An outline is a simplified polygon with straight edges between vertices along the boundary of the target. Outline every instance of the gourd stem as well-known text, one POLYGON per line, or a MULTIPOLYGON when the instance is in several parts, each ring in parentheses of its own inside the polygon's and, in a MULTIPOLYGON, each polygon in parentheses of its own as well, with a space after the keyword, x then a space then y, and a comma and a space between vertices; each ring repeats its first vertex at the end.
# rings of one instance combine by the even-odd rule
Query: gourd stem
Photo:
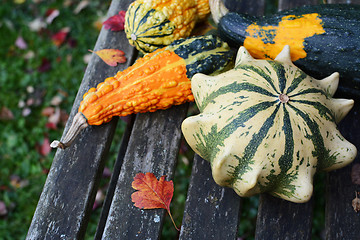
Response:
POLYGON ((72 124, 69 129, 62 141, 55 140, 49 145, 53 148, 59 148, 64 149, 70 146, 82 129, 86 128, 89 124, 88 125, 87 120, 84 115, 80 112, 78 112, 75 116, 73 120, 72 124))
POLYGON ((220 18, 227 14, 229 11, 224 4, 222 0, 209 0, 209 5, 211 12, 212 17, 215 24, 218 24, 220 20, 220 18))
POLYGON ((280 102, 283 103, 287 103, 290 99, 288 95, 284 94, 280 94, 279 97, 280 102))

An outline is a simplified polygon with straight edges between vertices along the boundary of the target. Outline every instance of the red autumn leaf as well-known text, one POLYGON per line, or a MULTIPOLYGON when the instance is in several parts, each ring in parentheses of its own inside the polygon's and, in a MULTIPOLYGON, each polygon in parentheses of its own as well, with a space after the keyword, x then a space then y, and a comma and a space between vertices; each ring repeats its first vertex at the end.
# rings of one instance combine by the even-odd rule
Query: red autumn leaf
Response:
POLYGON ((58 47, 62 45, 65 41, 68 34, 70 30, 69 28, 63 28, 63 29, 53 35, 52 36, 51 38, 54 44, 58 47))
POLYGON ((132 187, 136 190, 138 190, 131 195, 132 200, 134 203, 135 207, 146 209, 162 208, 166 209, 176 229, 178 230, 170 212, 170 203, 173 196, 174 189, 172 181, 166 181, 165 178, 167 176, 162 176, 158 181, 153 173, 149 173, 143 174, 144 173, 139 173, 134 177, 134 181, 132 183, 132 187))
POLYGON ((42 144, 39 144, 37 147, 37 151, 43 156, 47 156, 51 151, 50 142, 48 137, 45 137, 42 144))
POLYGON ((117 49, 104 49, 96 51, 88 50, 98 55, 105 63, 111 66, 116 66, 118 62, 119 63, 123 63, 126 62, 126 57, 123 55, 126 54, 122 51, 117 49))
POLYGON ((41 72, 46 72, 50 70, 51 68, 51 64, 50 60, 46 59, 48 58, 43 58, 41 64, 38 68, 38 71, 41 72))
POLYGON ((113 16, 108 18, 107 20, 103 22, 104 26, 104 28, 108 30, 109 29, 112 31, 120 31, 124 30, 125 14, 127 12, 123 11, 119 11, 119 13, 113 16))

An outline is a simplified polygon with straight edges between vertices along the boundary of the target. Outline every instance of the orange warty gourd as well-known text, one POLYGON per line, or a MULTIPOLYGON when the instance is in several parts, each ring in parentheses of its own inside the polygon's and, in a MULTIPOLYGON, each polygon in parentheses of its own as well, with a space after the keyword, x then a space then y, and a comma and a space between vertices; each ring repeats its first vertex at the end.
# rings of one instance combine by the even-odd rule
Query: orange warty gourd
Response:
POLYGON ((125 70, 119 72, 113 77, 106 78, 104 82, 99 83, 96 88, 91 88, 84 94, 77 113, 68 132, 62 142, 54 141, 50 146, 64 148, 69 146, 82 129, 90 125, 98 125, 110 121, 113 116, 124 116, 135 113, 152 112, 160 109, 164 109, 190 101, 194 101, 194 97, 191 91, 191 77, 196 73, 204 73, 211 74, 223 70, 231 61, 233 54, 227 44, 216 37, 210 35, 178 40, 172 44, 165 48, 159 49, 154 52, 150 53, 139 59, 131 66, 125 70))
POLYGON ((173 52, 168 50, 160 49, 138 60, 134 65, 121 72, 118 72, 114 77, 110 77, 106 79, 95 88, 91 88, 88 92, 84 94, 83 100, 80 104, 79 110, 87 120, 88 124, 93 125, 99 125, 110 120, 114 116, 125 116, 134 113, 155 111, 158 109, 165 109, 172 105, 180 104, 194 99, 191 93, 191 85, 189 80, 186 75, 186 61, 173 52))

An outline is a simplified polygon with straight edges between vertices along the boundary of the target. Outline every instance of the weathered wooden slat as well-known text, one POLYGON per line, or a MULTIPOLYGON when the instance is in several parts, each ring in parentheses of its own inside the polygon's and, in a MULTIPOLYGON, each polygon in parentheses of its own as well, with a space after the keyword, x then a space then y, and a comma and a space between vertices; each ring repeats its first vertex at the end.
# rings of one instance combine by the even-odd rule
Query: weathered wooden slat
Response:
MULTIPOLYGON (((327 177, 326 192, 325 224, 325 235, 327 240, 338 239, 347 239, 351 240, 360 238, 360 220, 359 213, 355 212, 351 204, 352 200, 355 196, 355 191, 360 191, 360 187, 351 182, 351 170, 353 165, 360 162, 359 154, 352 164, 344 168, 329 173, 327 177)), ((359 152, 360 146, 360 121, 359 117, 360 113, 360 99, 356 99, 354 107, 341 123, 339 125, 339 129, 345 138, 356 146, 359 152)), ((348 1, 336 0, 331 0, 330 3, 347 3, 360 4, 359 0, 348 1)))
POLYGON ((164 111, 162 110, 152 113, 139 114, 136 118, 126 154, 124 160, 119 177, 108 218, 105 227, 102 239, 158 239, 161 232, 165 209, 143 210, 139 209, 133 206, 131 199, 131 195, 134 191, 131 186, 133 179, 137 173, 142 172, 142 173, 151 172, 158 178, 167 174, 167 180, 172 179, 178 153, 181 137, 181 132, 180 128, 182 120, 185 118, 188 105, 176 106, 164 111))
MULTIPOLYGON (((209 163, 205 161, 196 155, 189 187, 187 197, 180 235, 180 239, 235 239, 237 234, 241 200, 232 189, 220 187, 213 180, 209 163)), ((264 1, 225 0, 224 1, 226 6, 233 11, 257 15, 264 13, 264 1)))
POLYGON ((182 225, 180 233, 180 239, 188 240, 207 239, 236 239, 238 224, 240 205, 240 198, 232 189, 221 187, 214 182, 211 173, 210 163, 204 160, 196 154, 194 161, 190 183, 186 201, 186 205, 184 213, 182 225))
MULTIPOLYGON (((356 163, 360 163, 360 157, 358 155, 354 162, 350 165, 346 167, 329 173, 327 178, 326 205, 325 216, 326 239, 330 240, 334 239, 360 239, 360 215, 353 210, 352 201, 355 197, 355 191, 360 191, 360 186, 353 183, 352 184, 351 175, 352 166, 356 163)), ((360 146, 360 102, 357 102, 349 114, 343 120, 339 125, 339 129, 345 138, 356 146, 359 152, 360 146)))
POLYGON ((133 127, 135 119, 135 115, 131 115, 128 119, 128 123, 122 138, 118 154, 112 173, 108 189, 107 190, 105 199, 102 208, 99 222, 98 223, 96 234, 94 239, 100 239, 103 233, 110 208, 116 187, 118 179, 121 169, 127 148, 130 137, 133 127))
MULTIPOLYGON (((58 150, 55 156, 30 227, 28 232, 27 239, 80 239, 84 236, 89 216, 94 200, 99 180, 103 170, 105 156, 108 152, 109 148, 117 121, 116 119, 109 123, 101 126, 89 127, 83 131, 71 147, 65 150, 58 150)), ((131 62, 129 61, 116 68, 107 66, 99 57, 94 54, 87 68, 71 112, 69 120, 65 128, 64 133, 66 133, 77 110, 83 94, 90 88, 95 86, 107 77, 112 76, 120 69, 125 69, 131 62)), ((121 49, 126 53, 126 57, 131 61, 134 51, 128 43, 123 32, 112 32, 108 30, 102 29, 95 46, 95 50, 107 48, 117 48, 121 49)), ((108 16, 114 15, 121 9, 126 9, 131 1, 113 1, 108 12, 108 16)))
POLYGON ((304 240, 311 239, 313 199, 306 203, 299 204, 276 198, 267 194, 261 194, 259 204, 256 227, 256 234, 255 239, 284 239, 282 240, 300 239, 304 240))
MULTIPOLYGON (((293 203, 280 199, 276 198, 266 194, 262 194, 260 197, 257 219, 256 230, 256 239, 311 239, 312 219, 313 202, 311 199, 308 203, 298 204, 293 203)), ((280 10, 292 8, 298 6, 317 3, 317 1, 312 0, 290 1, 284 1, 280 0, 278 8, 280 10)))

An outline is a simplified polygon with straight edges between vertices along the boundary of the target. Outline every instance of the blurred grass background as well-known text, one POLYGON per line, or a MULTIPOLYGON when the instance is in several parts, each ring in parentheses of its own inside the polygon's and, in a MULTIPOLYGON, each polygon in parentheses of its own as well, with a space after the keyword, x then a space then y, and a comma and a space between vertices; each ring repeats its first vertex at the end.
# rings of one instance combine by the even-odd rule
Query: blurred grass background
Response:
MULTIPOLYGON (((86 67, 90 54, 88 50, 93 48, 111 1, 39 0, 4 0, 0 8, 0 96, 0 239, 9 240, 25 239, 28 228, 54 155, 55 151, 48 148, 49 141, 60 138, 69 112, 71 108, 86 67)), ((184 143, 181 149, 176 174, 174 178, 175 192, 171 207, 175 221, 180 227, 191 169, 193 153, 184 143)), ((104 174, 104 180, 97 199, 85 239, 93 239, 99 214, 101 210, 101 201, 106 191, 106 186, 116 155, 125 123, 120 120, 104 174)), ((244 199, 243 201, 239 232, 239 239, 253 239, 255 229, 258 200, 258 196, 244 199)), ((314 239, 320 239, 323 223, 323 201, 321 185, 318 185, 314 194, 318 195, 314 220, 314 239)), ((176 239, 177 233, 168 217, 163 230, 164 239, 176 239)), ((267 2, 267 13, 276 11, 276 4, 272 0, 267 2)), ((324 177, 321 174, 318 181, 323 181, 324 177)))
POLYGON ((22 0, 1 1, 0 15, 0 87, 0 199, 2 210, 0 217, 0 239, 24 239, 28 228, 54 155, 55 151, 47 148, 48 141, 60 138, 67 116, 70 111, 85 70, 90 53, 87 49, 93 49, 103 20, 111 1, 80 1, 64 0, 60 1, 22 0))

